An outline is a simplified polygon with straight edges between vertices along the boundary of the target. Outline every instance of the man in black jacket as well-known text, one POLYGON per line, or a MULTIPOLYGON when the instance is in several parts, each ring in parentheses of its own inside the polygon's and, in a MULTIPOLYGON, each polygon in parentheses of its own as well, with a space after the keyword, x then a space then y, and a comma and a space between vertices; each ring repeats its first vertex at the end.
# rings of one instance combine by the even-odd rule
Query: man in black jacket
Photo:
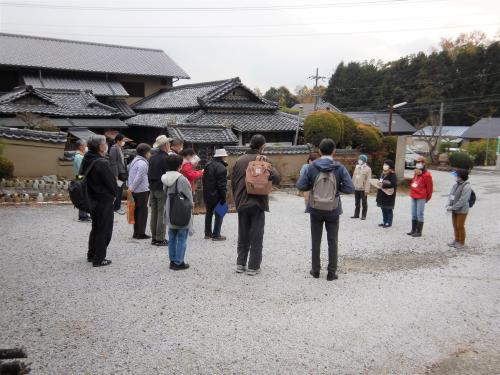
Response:
POLYGON ((217 149, 213 158, 206 166, 202 179, 203 191, 203 195, 206 208, 205 227, 205 239, 211 239, 214 241, 222 241, 226 240, 226 236, 221 236, 221 230, 223 219, 224 218, 215 213, 215 223, 212 231, 212 220, 215 208, 219 203, 223 204, 226 203, 227 189, 227 164, 225 160, 228 156, 225 149, 217 149))
POLYGON ((171 139, 164 135, 160 135, 156 140, 153 147, 159 150, 150 158, 149 163, 148 175, 150 194, 150 204, 151 212, 150 227, 152 236, 152 240, 151 244, 157 246, 167 246, 168 242, 166 239, 166 224, 164 218, 164 211, 167 198, 167 194, 165 193, 161 178, 167 171, 167 160, 170 149, 170 143, 171 139))
POLYGON ((113 229, 113 223, 114 215, 113 204, 116 197, 117 189, 116 178, 115 178, 109 162, 105 157, 108 148, 105 137, 101 135, 93 135, 87 140, 89 150, 84 156, 81 167, 81 174, 85 173, 91 165, 92 168, 86 177, 88 189, 88 193, 93 203, 91 211, 92 227, 89 237, 87 260, 93 263, 94 267, 106 266, 111 264, 111 260, 105 259, 108 246, 111 240, 113 229))

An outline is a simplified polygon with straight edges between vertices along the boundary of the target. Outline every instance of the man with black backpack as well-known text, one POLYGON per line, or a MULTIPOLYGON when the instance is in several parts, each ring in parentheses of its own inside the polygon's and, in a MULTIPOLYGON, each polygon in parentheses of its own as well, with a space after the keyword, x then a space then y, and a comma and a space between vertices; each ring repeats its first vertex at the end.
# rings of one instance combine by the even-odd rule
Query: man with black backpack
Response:
POLYGON ((262 257, 262 253, 265 218, 265 211, 269 211, 269 199, 268 195, 273 184, 279 184, 280 178, 278 171, 272 166, 262 154, 266 145, 266 140, 263 135, 257 134, 250 139, 250 149, 236 161, 232 171, 231 186, 238 215, 238 240, 237 273, 242 273, 247 271, 247 275, 253 276, 259 274, 262 257), (265 177, 259 186, 255 188, 261 177, 265 177), (249 169, 253 170, 253 177, 249 175, 249 169), (252 182, 250 177, 255 178, 252 182))
POLYGON ((101 135, 94 135, 89 138, 87 143, 89 150, 85 155, 82 162, 80 174, 85 175, 86 184, 88 196, 90 203, 90 212, 92 220, 92 227, 89 238, 87 260, 93 263, 94 267, 106 266, 111 264, 110 260, 105 259, 108 246, 111 240, 113 229, 114 209, 113 205, 117 194, 116 183, 116 179, 110 166, 109 161, 105 158, 108 148, 105 137, 101 135))
POLYGON ((338 239, 339 217, 342 213, 342 207, 340 197, 340 193, 352 194, 356 190, 346 167, 333 159, 336 148, 335 141, 327 138, 322 140, 319 146, 321 157, 309 165, 297 183, 298 191, 310 191, 307 210, 310 214, 312 249, 312 267, 310 273, 314 278, 319 278, 321 269, 320 258, 320 249, 324 224, 327 234, 329 259, 327 281, 337 280, 338 239))

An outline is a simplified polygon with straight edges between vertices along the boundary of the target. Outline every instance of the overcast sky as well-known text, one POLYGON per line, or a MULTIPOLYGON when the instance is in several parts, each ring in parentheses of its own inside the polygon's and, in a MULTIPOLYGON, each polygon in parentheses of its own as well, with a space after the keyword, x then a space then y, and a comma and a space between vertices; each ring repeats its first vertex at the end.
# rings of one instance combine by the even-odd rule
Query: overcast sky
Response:
POLYGON ((191 83, 239 76, 247 86, 264 91, 271 86, 287 85, 292 91, 296 86, 313 83, 307 79, 318 67, 321 75, 329 77, 339 62, 370 59, 388 60, 437 47, 441 37, 454 37, 463 32, 482 30, 492 37, 500 31, 500 0, 240 0, 188 0, 176 1, 144 0, 140 1, 118 0, 0 0, 0 32, 16 33, 164 49, 191 77, 191 83), (241 7, 267 7, 259 10, 241 7), (28 4, 37 4, 42 7, 35 7, 28 4), (182 10, 166 8, 190 8, 182 10))

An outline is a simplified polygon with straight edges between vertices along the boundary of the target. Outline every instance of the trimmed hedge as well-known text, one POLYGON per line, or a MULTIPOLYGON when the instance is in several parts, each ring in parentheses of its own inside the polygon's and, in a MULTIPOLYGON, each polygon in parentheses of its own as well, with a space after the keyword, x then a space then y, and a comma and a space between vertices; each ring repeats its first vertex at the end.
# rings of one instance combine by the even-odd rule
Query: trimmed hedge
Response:
POLYGON ((449 157, 450 162, 450 166, 454 168, 459 168, 463 169, 470 170, 473 168, 474 164, 473 160, 467 153, 461 152, 453 152, 449 157))
POLYGON ((322 139, 327 138, 331 138, 339 145, 342 139, 343 126, 339 118, 329 111, 316 111, 307 116, 304 123, 304 134, 306 141, 318 147, 322 139))
POLYGON ((0 178, 13 178, 14 166, 13 162, 6 158, 2 156, 0 156, 0 178))
POLYGON ((353 142, 352 146, 359 149, 362 152, 368 153, 380 151, 382 147, 383 141, 383 135, 379 130, 372 126, 364 124, 358 123, 356 129, 356 131, 353 137, 353 142))

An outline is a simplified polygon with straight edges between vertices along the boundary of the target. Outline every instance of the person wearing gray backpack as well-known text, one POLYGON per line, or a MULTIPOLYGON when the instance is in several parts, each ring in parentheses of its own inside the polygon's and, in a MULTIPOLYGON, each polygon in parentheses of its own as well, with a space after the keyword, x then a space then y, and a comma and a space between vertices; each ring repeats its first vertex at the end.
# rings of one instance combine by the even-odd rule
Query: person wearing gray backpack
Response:
POLYGON ((329 259, 327 281, 337 280, 338 239, 339 223, 339 216, 343 213, 341 204, 340 193, 350 194, 354 193, 355 189, 349 173, 342 164, 334 160, 336 145, 332 139, 327 138, 322 140, 319 146, 321 158, 309 165, 297 183, 298 191, 309 191, 309 199, 307 207, 307 211, 310 215, 312 250, 312 265, 310 273, 314 278, 319 278, 321 269, 320 258, 320 249, 324 224, 327 234, 329 259))

